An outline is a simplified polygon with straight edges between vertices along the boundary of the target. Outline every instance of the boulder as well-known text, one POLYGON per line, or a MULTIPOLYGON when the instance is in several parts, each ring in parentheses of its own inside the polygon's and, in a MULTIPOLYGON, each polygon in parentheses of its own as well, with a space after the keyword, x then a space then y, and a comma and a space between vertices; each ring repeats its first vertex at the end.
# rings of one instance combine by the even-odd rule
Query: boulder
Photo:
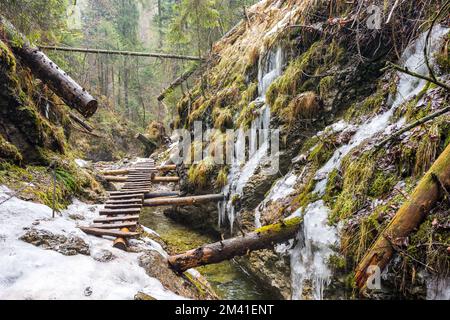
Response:
POLYGON ((34 245, 42 248, 46 250, 52 250, 60 253, 67 256, 73 256, 79 254, 86 255, 90 255, 90 249, 88 244, 84 240, 79 237, 72 235, 67 236, 63 235, 54 234, 51 232, 46 230, 30 229, 19 239, 21 240, 34 245))

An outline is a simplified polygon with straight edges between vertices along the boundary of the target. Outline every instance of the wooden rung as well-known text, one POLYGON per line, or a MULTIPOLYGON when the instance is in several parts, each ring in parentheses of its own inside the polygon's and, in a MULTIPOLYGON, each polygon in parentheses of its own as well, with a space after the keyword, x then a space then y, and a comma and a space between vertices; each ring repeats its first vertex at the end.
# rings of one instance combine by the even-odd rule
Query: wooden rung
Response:
POLYGON ((139 233, 135 232, 126 232, 111 230, 102 229, 85 227, 80 227, 81 230, 87 234, 98 236, 110 236, 115 237, 130 238, 134 238, 139 236, 139 233))
POLYGON ((126 199, 122 200, 109 200, 105 203, 106 205, 119 204, 141 204, 143 200, 141 199, 126 199))
POLYGON ((151 181, 149 180, 145 180, 147 181, 127 181, 125 185, 124 186, 124 187, 129 186, 144 186, 151 185, 151 181))
POLYGON ((109 195, 112 196, 116 195, 133 194, 131 193, 137 194, 141 194, 144 192, 130 192, 122 190, 121 191, 117 191, 109 192, 109 195))
POLYGON ((142 186, 139 185, 135 186, 128 186, 121 189, 124 191, 129 191, 131 190, 136 193, 142 192, 140 193, 145 193, 149 192, 150 186, 142 186))
POLYGON ((99 214, 103 216, 106 215, 113 215, 130 214, 135 214, 140 213, 141 209, 118 209, 114 210, 112 209, 108 209, 106 210, 100 210, 99 214))
POLYGON ((133 221, 138 221, 140 217, 138 216, 140 215, 131 215, 127 216, 119 217, 99 218, 92 221, 95 223, 103 223, 114 222, 133 221))
POLYGON ((117 195, 112 195, 111 198, 113 197, 129 195, 136 195, 135 199, 136 198, 140 198, 143 195, 149 192, 149 190, 135 189, 125 189, 127 190, 122 190, 125 191, 121 194, 117 195))
POLYGON ((135 204, 107 204, 105 205, 105 209, 127 209, 138 208, 142 208, 142 203, 139 203, 135 204))
POLYGON ((105 229, 114 229, 131 228, 135 228, 137 227, 137 223, 136 221, 134 222, 127 222, 112 224, 96 224, 90 225, 89 229, 90 228, 105 229))
POLYGON ((120 200, 135 199, 140 198, 138 199, 143 199, 144 197, 144 193, 135 193, 129 192, 131 193, 126 193, 119 195, 114 195, 109 197, 110 200, 120 200))

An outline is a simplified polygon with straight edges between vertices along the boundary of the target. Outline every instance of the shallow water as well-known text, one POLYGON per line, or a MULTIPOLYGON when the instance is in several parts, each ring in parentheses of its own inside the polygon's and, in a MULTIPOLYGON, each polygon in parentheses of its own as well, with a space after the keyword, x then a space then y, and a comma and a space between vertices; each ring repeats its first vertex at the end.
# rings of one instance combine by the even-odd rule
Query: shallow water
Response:
MULTIPOLYGON (((212 265, 196 268, 209 282, 219 296, 226 300, 267 300, 276 298, 268 290, 264 288, 249 275, 236 263, 232 261, 226 261, 219 264, 212 265)), ((218 241, 212 235, 206 235, 175 222, 164 215, 161 208, 146 208, 141 215, 141 224, 152 229, 157 232, 173 251, 180 253, 200 246, 204 244, 218 241)))

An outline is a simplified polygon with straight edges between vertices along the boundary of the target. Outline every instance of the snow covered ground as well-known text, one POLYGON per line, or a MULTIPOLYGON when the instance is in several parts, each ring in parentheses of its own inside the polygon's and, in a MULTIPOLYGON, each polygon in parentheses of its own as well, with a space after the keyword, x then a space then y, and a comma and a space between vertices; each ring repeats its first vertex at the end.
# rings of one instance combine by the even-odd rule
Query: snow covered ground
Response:
MULTIPOLYGON (((89 236, 80 231, 77 227, 77 223, 88 225, 98 214, 99 206, 85 204, 75 200, 73 204, 56 219, 51 220, 52 210, 44 205, 24 201, 14 197, 8 200, 14 193, 5 187, 0 186, 0 299, 121 299, 133 299, 136 293, 141 292, 148 294, 159 300, 184 299, 163 287, 159 280, 149 277, 138 264, 138 253, 128 253, 112 248, 111 240, 89 236), (81 237, 90 246, 90 256, 84 255, 66 256, 51 250, 45 250, 18 239, 26 233, 27 228, 34 228, 49 231, 58 235, 81 237), (107 262, 100 262, 93 258, 108 250, 116 258, 107 262), (76 221, 71 218, 74 214, 83 216, 86 220, 76 221)), ((157 243, 150 241, 139 241, 141 246, 161 252, 162 248, 157 243)))

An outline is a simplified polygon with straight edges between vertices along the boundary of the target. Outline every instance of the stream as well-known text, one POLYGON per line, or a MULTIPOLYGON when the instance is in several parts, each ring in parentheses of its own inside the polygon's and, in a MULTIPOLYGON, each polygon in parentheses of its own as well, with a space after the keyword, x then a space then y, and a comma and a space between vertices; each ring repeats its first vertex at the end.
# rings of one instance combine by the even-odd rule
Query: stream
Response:
MULTIPOLYGON (((255 280, 241 267, 235 261, 226 261, 218 264, 196 268, 209 282, 219 296, 226 300, 271 300, 276 299, 274 295, 255 280)), ((200 246, 206 243, 216 242, 218 240, 211 235, 204 234, 176 222, 165 216, 163 212, 164 208, 147 208, 142 211, 140 223, 145 226, 157 232, 172 250, 180 253, 200 246)))

